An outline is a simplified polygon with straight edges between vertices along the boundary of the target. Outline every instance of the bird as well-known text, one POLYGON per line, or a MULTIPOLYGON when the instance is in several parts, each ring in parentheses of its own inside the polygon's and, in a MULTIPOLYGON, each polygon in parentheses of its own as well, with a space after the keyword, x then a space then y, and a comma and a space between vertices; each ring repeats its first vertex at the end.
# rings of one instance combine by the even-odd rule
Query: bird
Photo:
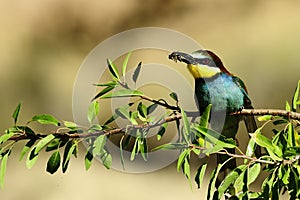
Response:
MULTIPOLYGON (((243 118, 248 132, 249 133, 254 133, 257 128, 256 122, 253 115, 246 116, 236 115, 232 115, 232 113, 240 111, 243 109, 253 109, 253 107, 246 87, 243 81, 238 77, 228 71, 224 66, 220 58, 210 50, 200 49, 190 54, 182 52, 172 52, 169 56, 170 59, 176 62, 178 61, 186 64, 188 70, 195 80, 195 100, 201 115, 210 103, 212 106, 210 121, 210 128, 219 132, 225 137, 234 139, 238 131, 239 123, 243 118)), ((236 160, 234 159, 228 160, 230 156, 226 155, 217 154, 217 162, 223 164, 226 160, 227 162, 222 168, 223 175, 218 184, 223 180, 228 173, 236 167, 236 160)), ((260 155, 260 149, 257 147, 255 151, 255 155, 260 155)), ((229 153, 235 153, 235 149, 225 149, 229 153)))

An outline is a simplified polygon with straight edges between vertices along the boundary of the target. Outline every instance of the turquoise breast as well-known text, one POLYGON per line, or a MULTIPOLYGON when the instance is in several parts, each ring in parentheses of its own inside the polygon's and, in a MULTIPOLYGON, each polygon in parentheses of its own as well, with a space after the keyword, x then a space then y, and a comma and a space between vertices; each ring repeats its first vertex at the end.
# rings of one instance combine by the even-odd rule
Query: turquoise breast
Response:
POLYGON ((232 77, 225 73, 221 73, 213 77, 205 79, 201 78, 195 80, 195 93, 200 111, 202 113, 208 104, 212 104, 213 110, 217 112, 224 112, 229 113, 237 111, 243 107, 244 103, 244 93, 243 89, 238 86, 233 80, 232 77))

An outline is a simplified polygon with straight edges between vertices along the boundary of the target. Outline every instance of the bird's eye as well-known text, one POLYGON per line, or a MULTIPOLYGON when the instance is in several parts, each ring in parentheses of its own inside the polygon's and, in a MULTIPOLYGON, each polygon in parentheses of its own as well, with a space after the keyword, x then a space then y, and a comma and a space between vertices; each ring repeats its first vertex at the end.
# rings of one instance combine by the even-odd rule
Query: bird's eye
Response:
POLYGON ((203 64, 209 65, 208 64, 210 63, 210 59, 206 58, 202 60, 203 64))

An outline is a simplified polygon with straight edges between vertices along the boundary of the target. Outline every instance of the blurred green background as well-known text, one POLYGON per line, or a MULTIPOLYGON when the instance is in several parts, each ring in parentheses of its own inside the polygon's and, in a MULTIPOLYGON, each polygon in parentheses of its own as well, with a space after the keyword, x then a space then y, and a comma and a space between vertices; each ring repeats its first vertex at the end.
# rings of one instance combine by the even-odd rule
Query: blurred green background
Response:
MULTIPOLYGON (((0 100, 1 132, 12 124, 11 113, 19 101, 24 101, 20 120, 24 122, 34 114, 47 113, 55 115, 58 119, 72 120, 72 91, 77 72, 81 64, 90 51, 100 42, 113 35, 132 28, 150 26, 169 28, 179 31, 193 38, 205 48, 210 49, 217 53, 231 72, 238 75, 246 82, 255 107, 260 108, 284 108, 284 102, 291 99, 299 77, 300 22, 299 1, 257 1, 185 0, 178 1, 164 0, 130 0, 126 1, 116 0, 87 1, 79 0, 60 0, 29 1, 2 1, 0 8, 0 78, 1 82, 0 87, 1 96, 0 100)), ((45 172, 46 157, 41 157, 31 170, 26 169, 24 161, 18 162, 18 152, 14 152, 9 161, 4 190, 0 190, 1 199, 15 200, 20 199, 57 199, 145 199, 204 199, 206 188, 190 190, 189 185, 181 173, 177 173, 175 164, 154 173, 140 174, 127 174, 112 170, 108 171, 96 162, 87 173, 85 169, 81 154, 77 160, 72 160, 66 175, 59 172, 53 176, 45 172)), ((241 133, 239 137, 245 137, 241 133)))

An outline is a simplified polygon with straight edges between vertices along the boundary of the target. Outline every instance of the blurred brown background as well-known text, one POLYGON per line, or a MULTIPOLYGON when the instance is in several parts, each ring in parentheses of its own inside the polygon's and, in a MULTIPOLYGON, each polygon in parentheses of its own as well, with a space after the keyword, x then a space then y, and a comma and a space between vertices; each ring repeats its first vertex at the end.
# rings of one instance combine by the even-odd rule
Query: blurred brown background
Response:
MULTIPOLYGON (((170 28, 181 32, 193 38, 206 48, 215 51, 221 58, 230 71, 238 75, 246 82, 255 107, 262 108, 284 108, 284 101, 291 99, 294 89, 299 78, 300 20, 299 1, 258 1, 184 0, 180 1, 162 0, 131 0, 126 1, 116 0, 86 1, 81 0, 47 1, 2 1, 0 8, 0 69, 0 87, 1 97, 0 101, 1 131, 12 124, 11 114, 18 102, 23 101, 21 121, 25 121, 35 114, 42 113, 50 113, 61 119, 72 121, 72 87, 80 65, 91 50, 103 40, 122 31, 137 27, 150 26, 170 28)), ((1 199, 15 200, 20 199, 57 199, 145 199, 204 199, 206 186, 199 190, 190 191, 189 184, 181 173, 177 173, 175 165, 147 174, 127 174, 112 170, 108 171, 96 163, 86 173, 82 155, 76 160, 72 159, 68 172, 64 175, 60 172, 52 176, 45 172, 46 158, 41 157, 31 171, 26 169, 24 161, 18 162, 18 152, 14 152, 9 161, 4 190, 0 190, 1 199)))

